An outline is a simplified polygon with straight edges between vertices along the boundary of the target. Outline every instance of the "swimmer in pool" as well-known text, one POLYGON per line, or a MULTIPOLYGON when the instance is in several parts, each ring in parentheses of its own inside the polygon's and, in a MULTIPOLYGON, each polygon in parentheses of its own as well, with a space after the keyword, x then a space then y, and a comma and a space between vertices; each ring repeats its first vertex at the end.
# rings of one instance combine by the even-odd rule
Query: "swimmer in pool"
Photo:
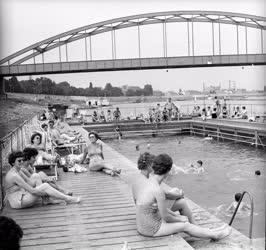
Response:
MULTIPOLYGON (((235 196, 235 201, 233 202, 232 203, 226 210, 226 211, 231 212, 233 213, 235 210, 237 206, 239 201, 240 201, 242 194, 240 193, 236 193, 235 196)), ((238 209, 238 211, 246 211, 250 210, 250 206, 245 203, 246 202, 241 201, 240 205, 238 209)))
POLYGON ((195 163, 197 164, 191 164, 189 169, 185 172, 188 173, 200 174, 205 172, 205 170, 203 166, 203 162, 200 160, 199 160, 195 163))
POLYGON ((208 134, 207 137, 203 138, 204 141, 213 140, 213 137, 212 136, 208 134))

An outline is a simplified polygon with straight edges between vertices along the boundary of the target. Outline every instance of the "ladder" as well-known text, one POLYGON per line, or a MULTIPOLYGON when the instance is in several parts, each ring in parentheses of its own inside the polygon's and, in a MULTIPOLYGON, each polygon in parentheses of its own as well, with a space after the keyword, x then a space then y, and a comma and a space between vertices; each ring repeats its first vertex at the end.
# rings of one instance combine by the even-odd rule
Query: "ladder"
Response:
POLYGON ((231 226, 233 222, 239 207, 242 200, 245 194, 247 194, 249 198, 251 207, 250 217, 249 230, 249 238, 252 239, 253 222, 254 208, 254 204, 253 199, 249 192, 245 191, 244 192, 243 191, 240 199, 235 210, 231 219, 229 223, 229 226, 231 226))

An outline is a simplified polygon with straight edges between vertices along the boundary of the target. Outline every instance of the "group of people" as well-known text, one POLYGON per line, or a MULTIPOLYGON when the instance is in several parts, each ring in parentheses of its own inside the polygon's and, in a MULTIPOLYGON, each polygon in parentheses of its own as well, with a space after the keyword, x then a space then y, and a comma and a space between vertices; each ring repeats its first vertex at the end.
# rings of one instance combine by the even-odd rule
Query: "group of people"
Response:
MULTIPOLYGON (((219 228, 213 229, 204 228, 197 225, 196 221, 184 197, 184 193, 181 189, 175 188, 171 188, 165 184, 163 182, 170 172, 174 163, 168 154, 161 154, 156 156, 146 152, 141 154, 138 160, 138 168, 140 172, 132 177, 130 183, 133 197, 136 207, 136 219, 138 232, 143 235, 155 237, 174 234, 180 232, 184 232, 192 236, 217 240, 221 239, 230 234, 231 228, 227 226, 219 228)), ((72 192, 58 185, 54 179, 48 176, 42 171, 37 172, 34 166, 43 163, 43 161, 59 164, 62 159, 59 155, 49 151, 48 143, 54 141, 58 144, 77 140, 80 136, 74 131, 69 131, 64 125, 60 118, 59 121, 50 120, 41 124, 42 132, 34 132, 31 137, 30 144, 22 151, 12 152, 9 156, 8 161, 11 167, 5 177, 5 200, 12 208, 17 209, 30 207, 36 204, 40 201, 44 204, 52 204, 60 202, 71 203, 80 203, 81 197, 74 196, 72 192)), ((91 171, 101 171, 112 176, 117 176, 121 175, 121 170, 109 165, 104 159, 103 150, 103 145, 98 134, 92 130, 88 135, 90 142, 79 155, 72 155, 71 158, 72 163, 84 164, 91 171)), ((190 167, 199 169, 202 168, 202 161, 198 161, 196 165, 190 167)), ((65 162, 69 163, 70 156, 67 156, 65 162)), ((119 127, 116 132, 120 134, 119 127)))
POLYGON ((168 98, 167 103, 166 101, 165 105, 160 106, 162 105, 159 103, 157 103, 156 107, 151 107, 146 115, 142 114, 142 113, 138 115, 137 119, 139 119, 143 120, 147 123, 156 123, 165 122, 177 119, 180 117, 181 113, 180 114, 180 109, 173 103, 171 98, 168 98))
POLYGON ((233 113, 231 115, 230 113, 225 102, 222 106, 217 96, 214 97, 214 102, 212 106, 208 105, 207 108, 205 107, 201 109, 200 106, 196 105, 193 109, 191 115, 194 117, 201 117, 203 120, 221 118, 227 118, 244 119, 248 119, 247 111, 246 106, 242 106, 240 110, 240 106, 236 105, 233 109, 233 113))
POLYGON ((108 110, 107 111, 106 116, 104 110, 102 110, 99 112, 96 110, 93 111, 92 118, 92 122, 98 122, 102 123, 106 122, 119 121, 121 118, 121 112, 118 106, 112 113, 110 109, 108 110))

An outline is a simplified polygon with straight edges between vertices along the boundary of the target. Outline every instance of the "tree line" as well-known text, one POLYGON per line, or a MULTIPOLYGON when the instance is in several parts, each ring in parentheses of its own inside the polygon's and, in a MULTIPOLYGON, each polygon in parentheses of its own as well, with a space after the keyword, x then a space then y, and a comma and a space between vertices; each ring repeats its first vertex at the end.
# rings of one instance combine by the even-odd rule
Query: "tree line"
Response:
POLYGON ((36 79, 23 80, 19 80, 14 76, 9 79, 5 79, 5 91, 8 92, 24 93, 41 94, 51 95, 80 96, 143 96, 141 95, 148 96, 153 96, 153 89, 151 85, 147 84, 142 88, 136 87, 127 89, 123 91, 121 87, 115 87, 110 83, 106 83, 105 88, 97 87, 93 86, 92 82, 89 83, 87 88, 77 88, 70 85, 67 81, 59 82, 61 83, 56 83, 50 79, 45 77, 36 78, 36 79))

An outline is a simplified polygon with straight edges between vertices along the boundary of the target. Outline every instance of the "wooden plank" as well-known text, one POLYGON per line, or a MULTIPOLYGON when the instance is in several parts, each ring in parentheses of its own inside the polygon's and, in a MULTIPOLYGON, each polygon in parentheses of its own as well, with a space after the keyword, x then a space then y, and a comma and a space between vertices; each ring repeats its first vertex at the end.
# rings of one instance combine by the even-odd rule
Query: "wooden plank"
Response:
MULTIPOLYGON (((168 236, 155 238, 142 236, 137 233, 135 219, 135 209, 129 188, 124 181, 128 176, 122 174, 123 178, 113 178, 102 173, 92 172, 88 172, 80 174, 65 173, 60 169, 60 184, 83 198, 82 204, 42 206, 21 210, 11 210, 7 208, 4 211, 5 214, 15 219, 22 227, 24 231, 24 237, 22 241, 22 249, 32 249, 36 250, 45 249, 79 249, 120 250, 124 241, 127 241, 132 249, 193 249, 182 237, 189 240, 192 238, 185 234, 179 234, 172 237, 168 236)), ((133 173, 137 170, 136 163, 132 162, 107 145, 104 145, 104 149, 105 159, 113 165, 121 166, 126 173, 133 173)), ((188 199, 187 200, 198 223, 205 227, 214 227, 223 223, 222 222, 188 199)), ((235 231, 233 238, 240 240, 246 240, 235 231)), ((205 241, 199 241, 204 242, 206 247, 211 246, 217 246, 205 241)), ((229 242, 233 242, 231 238, 229 242)))

